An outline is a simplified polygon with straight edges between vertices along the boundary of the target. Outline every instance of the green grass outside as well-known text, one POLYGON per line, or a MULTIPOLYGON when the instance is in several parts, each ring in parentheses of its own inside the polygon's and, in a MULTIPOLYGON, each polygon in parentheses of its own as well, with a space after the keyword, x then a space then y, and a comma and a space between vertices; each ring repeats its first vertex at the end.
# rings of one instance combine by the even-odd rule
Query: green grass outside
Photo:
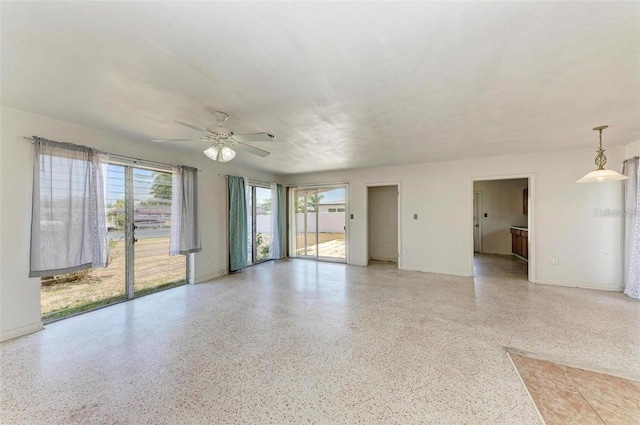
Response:
MULTIPOLYGON (((120 295, 98 301, 87 303, 73 307, 56 310, 42 316, 43 323, 49 323, 56 320, 78 314, 86 312, 110 305, 118 302, 126 300, 125 295, 120 295)), ((153 287, 149 287, 135 292, 135 298, 154 293, 163 290, 187 284, 185 279, 180 281, 167 283, 153 287)))

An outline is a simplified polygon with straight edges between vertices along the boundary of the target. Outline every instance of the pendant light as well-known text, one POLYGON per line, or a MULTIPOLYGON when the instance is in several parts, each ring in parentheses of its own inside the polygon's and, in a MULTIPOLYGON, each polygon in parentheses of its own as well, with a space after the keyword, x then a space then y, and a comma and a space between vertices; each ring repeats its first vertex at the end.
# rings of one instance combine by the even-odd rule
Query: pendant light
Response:
POLYGON ((595 163, 597 167, 596 170, 588 173, 576 182, 579 183, 590 183, 605 182, 626 180, 628 177, 618 173, 616 171, 604 169, 604 166, 608 160, 604 154, 605 151, 602 146, 602 131, 609 127, 605 125, 593 128, 594 131, 599 131, 599 149, 596 151, 598 154, 595 159, 595 163))
POLYGON ((206 156, 215 161, 223 162, 227 162, 232 160, 236 156, 236 152, 227 146, 221 145, 216 144, 205 150, 203 152, 206 156))

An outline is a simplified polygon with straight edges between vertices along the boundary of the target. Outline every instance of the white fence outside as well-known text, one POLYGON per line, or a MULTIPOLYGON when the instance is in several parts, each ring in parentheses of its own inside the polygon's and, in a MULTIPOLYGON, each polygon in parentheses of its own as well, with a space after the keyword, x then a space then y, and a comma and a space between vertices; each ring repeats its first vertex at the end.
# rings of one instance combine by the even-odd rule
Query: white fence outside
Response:
MULTIPOLYGON (((345 225, 346 216, 344 212, 319 212, 319 233, 345 233, 344 229, 345 225)), ((271 221, 272 219, 271 215, 256 215, 256 231, 259 233, 263 233, 270 234, 272 225, 271 221)), ((307 213, 307 232, 316 233, 316 213, 307 213)), ((296 228, 298 232, 304 232, 304 213, 296 213, 296 228)))
MULTIPOLYGON (((345 225, 346 216, 344 212, 320 212, 318 219, 319 233, 345 233, 344 229, 345 225)), ((312 213, 307 213, 307 232, 316 233, 316 212, 312 213)), ((296 213, 296 228, 298 233, 304 232, 304 213, 296 213)))

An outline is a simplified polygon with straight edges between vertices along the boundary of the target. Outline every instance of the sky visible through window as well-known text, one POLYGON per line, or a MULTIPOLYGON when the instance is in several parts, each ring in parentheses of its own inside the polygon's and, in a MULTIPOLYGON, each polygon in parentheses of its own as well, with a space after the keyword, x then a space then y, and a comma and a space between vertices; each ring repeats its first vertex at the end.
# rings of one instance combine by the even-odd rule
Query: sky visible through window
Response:
POLYGON ((338 189, 334 189, 327 191, 323 191, 319 194, 324 196, 321 202, 335 202, 340 201, 344 202, 345 198, 345 189, 343 188, 336 188, 338 189))

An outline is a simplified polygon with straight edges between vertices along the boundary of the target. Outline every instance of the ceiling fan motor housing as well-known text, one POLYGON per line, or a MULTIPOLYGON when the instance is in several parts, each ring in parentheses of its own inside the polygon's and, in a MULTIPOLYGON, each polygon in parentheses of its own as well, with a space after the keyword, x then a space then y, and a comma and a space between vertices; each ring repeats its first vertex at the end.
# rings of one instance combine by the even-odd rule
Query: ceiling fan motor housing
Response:
POLYGON ((213 126, 206 129, 208 137, 218 139, 224 140, 228 139, 233 136, 234 133, 230 130, 223 127, 213 126))

